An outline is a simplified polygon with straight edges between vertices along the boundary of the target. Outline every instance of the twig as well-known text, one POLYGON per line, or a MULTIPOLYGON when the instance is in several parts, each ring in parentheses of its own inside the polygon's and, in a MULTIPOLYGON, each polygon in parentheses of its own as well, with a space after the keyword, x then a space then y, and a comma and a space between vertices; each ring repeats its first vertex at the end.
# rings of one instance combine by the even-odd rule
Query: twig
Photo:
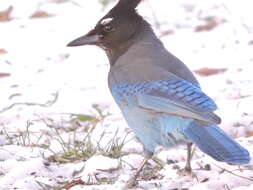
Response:
POLYGON ((251 178, 243 176, 236 174, 231 171, 221 167, 215 164, 214 163, 215 166, 223 170, 224 171, 225 171, 231 174, 244 179, 251 181, 253 181, 253 178, 251 178))
POLYGON ((83 6, 75 1, 74 0, 70 0, 70 2, 74 5, 80 7, 78 8, 83 8, 83 6))
POLYGON ((43 104, 39 103, 25 102, 20 102, 14 103, 9 106, 4 108, 1 111, 0 109, 0 113, 3 113, 12 109, 13 107, 25 105, 26 106, 33 106, 48 107, 52 106, 57 100, 59 95, 59 93, 57 92, 53 94, 53 100, 49 100, 43 104))

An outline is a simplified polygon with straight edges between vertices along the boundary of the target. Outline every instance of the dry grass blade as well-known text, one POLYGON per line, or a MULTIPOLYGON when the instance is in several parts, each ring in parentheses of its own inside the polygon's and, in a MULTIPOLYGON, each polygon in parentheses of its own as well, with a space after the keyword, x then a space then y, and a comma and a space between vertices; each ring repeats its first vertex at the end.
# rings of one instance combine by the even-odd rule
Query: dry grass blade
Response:
POLYGON ((253 181, 253 178, 242 176, 235 173, 231 171, 221 167, 215 164, 214 163, 215 166, 221 169, 223 170, 221 171, 224 171, 236 176, 250 181, 253 181))
POLYGON ((51 95, 53 95, 53 99, 52 100, 48 100, 48 101, 42 104, 40 103, 24 102, 20 102, 11 104, 10 106, 6 107, 1 110, 0 109, 0 113, 3 113, 7 111, 12 109, 13 107, 20 106, 33 106, 48 107, 52 106, 58 99, 59 93, 57 92, 53 94, 51 95))

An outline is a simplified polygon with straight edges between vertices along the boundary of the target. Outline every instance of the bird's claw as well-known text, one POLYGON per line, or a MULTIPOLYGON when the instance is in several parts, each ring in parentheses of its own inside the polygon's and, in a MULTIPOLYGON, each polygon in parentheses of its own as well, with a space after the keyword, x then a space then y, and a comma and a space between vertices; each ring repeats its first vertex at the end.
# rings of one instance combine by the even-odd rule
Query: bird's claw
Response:
POLYGON ((188 176, 195 177, 196 176, 192 171, 192 169, 188 167, 184 167, 183 169, 179 169, 177 172, 178 175, 183 176, 188 176))

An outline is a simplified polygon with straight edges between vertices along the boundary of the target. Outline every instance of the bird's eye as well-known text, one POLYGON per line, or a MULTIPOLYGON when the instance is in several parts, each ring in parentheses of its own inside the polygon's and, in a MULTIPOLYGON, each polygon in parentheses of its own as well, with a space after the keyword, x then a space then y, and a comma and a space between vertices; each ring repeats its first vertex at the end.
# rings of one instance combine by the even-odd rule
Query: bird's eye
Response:
POLYGON ((112 25, 108 24, 104 26, 103 29, 105 32, 110 32, 114 30, 114 27, 112 25))

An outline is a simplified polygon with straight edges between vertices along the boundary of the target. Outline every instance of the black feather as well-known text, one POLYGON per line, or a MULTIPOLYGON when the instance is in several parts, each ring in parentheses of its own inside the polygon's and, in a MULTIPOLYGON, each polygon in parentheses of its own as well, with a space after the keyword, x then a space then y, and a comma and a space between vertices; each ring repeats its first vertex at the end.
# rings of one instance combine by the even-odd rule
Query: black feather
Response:
POLYGON ((129 12, 135 11, 135 9, 141 1, 142 0, 119 0, 119 1, 109 12, 109 13, 122 12, 127 12, 131 11, 129 12))

